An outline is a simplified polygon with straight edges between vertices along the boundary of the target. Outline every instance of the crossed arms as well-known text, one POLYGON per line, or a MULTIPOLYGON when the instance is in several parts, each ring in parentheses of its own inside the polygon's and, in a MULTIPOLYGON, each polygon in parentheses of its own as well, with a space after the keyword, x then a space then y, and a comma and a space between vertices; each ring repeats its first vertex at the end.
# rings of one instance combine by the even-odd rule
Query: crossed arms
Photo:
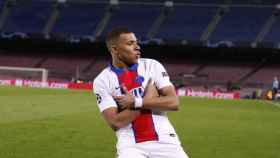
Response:
MULTIPOLYGON (((126 95, 120 96, 114 96, 115 101, 117 102, 122 110, 120 113, 116 107, 111 107, 103 111, 102 114, 107 123, 109 124, 112 129, 117 130, 128 125, 130 123, 137 117, 140 115, 140 109, 136 110, 134 108, 134 104, 135 100, 134 96, 130 93, 124 88, 125 94, 126 95)), ((145 89, 145 93, 143 99, 143 105, 141 109, 149 109, 155 111, 174 111, 178 110, 179 102, 179 100, 176 94, 175 90, 173 86, 170 86, 164 87, 158 90, 156 89, 155 85, 149 83, 145 89)))

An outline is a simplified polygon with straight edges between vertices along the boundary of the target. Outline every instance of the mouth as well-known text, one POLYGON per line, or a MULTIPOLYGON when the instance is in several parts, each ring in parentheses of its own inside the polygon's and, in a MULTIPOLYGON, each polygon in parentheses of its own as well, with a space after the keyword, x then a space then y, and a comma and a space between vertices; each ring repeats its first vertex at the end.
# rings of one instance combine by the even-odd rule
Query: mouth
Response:
POLYGON ((137 58, 138 57, 142 56, 141 55, 141 52, 139 50, 135 50, 137 58))
POLYGON ((139 59, 140 57, 140 55, 138 55, 137 54, 136 59, 139 59))

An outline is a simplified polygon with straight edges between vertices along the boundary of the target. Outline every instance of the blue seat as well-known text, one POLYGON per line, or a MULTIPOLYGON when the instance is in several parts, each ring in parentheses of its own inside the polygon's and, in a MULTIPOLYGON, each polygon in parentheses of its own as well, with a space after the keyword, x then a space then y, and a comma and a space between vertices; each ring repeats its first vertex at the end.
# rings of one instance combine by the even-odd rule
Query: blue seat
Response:
POLYGON ((64 34, 70 34, 75 36, 92 35, 105 12, 107 4, 103 4, 97 3, 99 4, 85 3, 73 3, 69 3, 64 6, 62 6, 59 17, 56 22, 53 29, 53 33, 64 34))
POLYGON ((170 39, 180 39, 195 40, 199 40, 204 30, 205 30, 212 18, 215 14, 218 8, 214 7, 200 7, 182 6, 178 6, 176 7, 175 7, 173 12, 171 15, 165 22, 159 30, 158 34, 156 36, 157 38, 170 39))
POLYGON ((273 42, 280 42, 280 28, 279 30, 280 26, 280 20, 278 17, 278 20, 273 24, 271 29, 269 33, 265 36, 264 41, 273 42))
POLYGON ((224 3, 224 0, 172 0, 176 3, 187 3, 202 4, 220 4, 224 3))
POLYGON ((249 42, 255 40, 255 39, 263 26, 272 13, 272 9, 270 8, 261 8, 243 7, 239 7, 237 8, 233 8, 228 12, 224 14, 224 15, 216 27, 209 39, 211 41, 244 41, 249 42))
POLYGON ((113 28, 117 26, 123 26, 127 27, 134 32, 135 32, 137 37, 140 38, 144 38, 149 30, 156 19, 160 14, 161 10, 161 6, 147 5, 137 5, 135 4, 131 5, 125 4, 121 4, 118 10, 114 12, 114 13, 107 26, 103 33, 104 37, 107 33, 109 31, 113 28))
POLYGON ((5 2, 4 0, 0 0, 0 9, 1 11, 3 7, 5 2))
POLYGON ((260 4, 271 5, 278 4, 279 2, 279 0, 232 0, 232 4, 260 4))
POLYGON ((37 1, 33 0, 35 1, 22 2, 18 2, 15 6, 11 8, 11 11, 8 19, 7 20, 6 25, 4 29, 4 31, 9 32, 14 32, 35 33, 41 33, 52 11, 52 7, 53 3, 52 2, 44 1, 37 1))

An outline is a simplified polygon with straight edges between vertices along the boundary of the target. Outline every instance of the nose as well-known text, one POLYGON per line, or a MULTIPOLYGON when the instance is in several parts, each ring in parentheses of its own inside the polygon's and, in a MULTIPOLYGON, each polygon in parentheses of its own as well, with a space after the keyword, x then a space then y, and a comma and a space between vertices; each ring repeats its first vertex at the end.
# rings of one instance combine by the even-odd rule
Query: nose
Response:
POLYGON ((136 44, 136 48, 135 49, 139 51, 140 51, 141 48, 140 48, 139 44, 136 44))

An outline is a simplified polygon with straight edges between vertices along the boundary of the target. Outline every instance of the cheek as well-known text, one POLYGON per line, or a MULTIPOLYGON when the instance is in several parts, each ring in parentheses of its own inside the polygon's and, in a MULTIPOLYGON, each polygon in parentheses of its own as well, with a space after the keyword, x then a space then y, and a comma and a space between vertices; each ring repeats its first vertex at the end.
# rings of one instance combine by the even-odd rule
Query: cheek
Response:
POLYGON ((125 60, 129 62, 130 61, 134 60, 135 56, 136 55, 134 55, 130 53, 131 54, 127 54, 124 56, 125 60))
POLYGON ((133 58, 135 55, 132 49, 127 48, 120 50, 123 52, 121 53, 122 57, 129 58, 133 58))

